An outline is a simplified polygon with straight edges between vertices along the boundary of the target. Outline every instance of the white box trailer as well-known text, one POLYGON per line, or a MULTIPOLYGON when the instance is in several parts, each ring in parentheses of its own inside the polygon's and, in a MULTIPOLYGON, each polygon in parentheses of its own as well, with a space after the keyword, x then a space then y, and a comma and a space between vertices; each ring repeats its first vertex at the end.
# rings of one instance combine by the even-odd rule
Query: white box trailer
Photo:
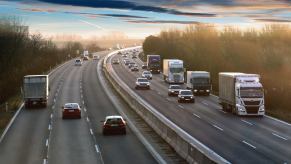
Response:
POLYGON ((210 73, 206 71, 187 71, 187 80, 186 85, 187 89, 191 89, 195 95, 201 94, 208 95, 210 94, 212 88, 210 76, 210 73))
POLYGON ((28 108, 38 105, 42 105, 40 106, 45 107, 47 106, 48 97, 49 93, 49 82, 48 75, 26 75, 28 76, 24 76, 23 85, 23 96, 25 104, 25 107, 28 108))
POLYGON ((264 97, 263 87, 260 81, 260 76, 256 74, 249 74, 233 72, 220 72, 219 75, 219 99, 223 109, 239 115, 259 115, 263 116, 265 114, 264 97))

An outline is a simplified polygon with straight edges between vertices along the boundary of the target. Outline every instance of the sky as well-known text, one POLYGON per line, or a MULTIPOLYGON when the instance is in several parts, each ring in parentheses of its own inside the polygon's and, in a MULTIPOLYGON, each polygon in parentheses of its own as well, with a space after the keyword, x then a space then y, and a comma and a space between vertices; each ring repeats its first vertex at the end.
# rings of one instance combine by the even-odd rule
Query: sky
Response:
POLYGON ((191 24, 207 23, 219 27, 232 26, 240 28, 259 28, 266 24, 275 23, 291 24, 291 0, 0 0, 0 16, 20 18, 23 23, 29 27, 31 33, 40 33, 46 36, 61 35, 79 35, 86 38, 103 36, 115 34, 118 36, 126 36, 130 38, 137 38, 142 39, 149 35, 153 35, 157 34, 162 30, 173 28, 181 29, 191 24))

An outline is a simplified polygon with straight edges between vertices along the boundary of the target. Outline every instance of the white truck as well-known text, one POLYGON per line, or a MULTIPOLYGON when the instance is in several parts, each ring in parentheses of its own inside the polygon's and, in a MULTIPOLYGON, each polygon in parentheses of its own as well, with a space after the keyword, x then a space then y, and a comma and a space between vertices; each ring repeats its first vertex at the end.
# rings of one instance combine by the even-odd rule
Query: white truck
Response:
POLYGON ((201 94, 205 95, 209 95, 211 91, 212 87, 210 77, 210 73, 205 71, 187 71, 187 81, 186 85, 187 89, 191 89, 195 95, 201 94))
POLYGON ((233 72, 220 72, 219 75, 219 101, 222 106, 223 110, 229 111, 234 114, 241 115, 257 115, 262 116, 265 114, 264 97, 264 92, 262 84, 260 82, 260 76, 256 74, 249 74, 233 72))
POLYGON ((183 84, 184 82, 184 69, 183 62, 182 60, 174 59, 164 59, 163 62, 163 73, 164 81, 170 84, 174 83, 179 84, 183 84))
POLYGON ((48 75, 26 75, 28 76, 24 76, 23 85, 23 96, 25 104, 25 108, 29 108, 34 106, 38 106, 45 107, 47 106, 48 97, 49 93, 49 82, 48 75))

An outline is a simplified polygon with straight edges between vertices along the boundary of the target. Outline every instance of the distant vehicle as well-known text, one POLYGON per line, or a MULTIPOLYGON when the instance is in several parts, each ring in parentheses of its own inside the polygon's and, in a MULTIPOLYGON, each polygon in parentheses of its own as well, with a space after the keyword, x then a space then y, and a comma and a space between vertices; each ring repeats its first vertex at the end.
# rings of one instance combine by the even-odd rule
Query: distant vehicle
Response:
POLYGON ((123 55, 122 54, 119 50, 117 54, 119 55, 123 55))
POLYGON ((80 59, 75 59, 75 66, 81 66, 82 64, 82 60, 80 59))
POLYGON ((63 119, 70 118, 79 118, 80 120, 81 116, 81 108, 78 103, 66 103, 62 108, 62 117, 63 119))
POLYGON ((174 83, 179 84, 183 84, 184 82, 184 69, 183 62, 182 60, 174 59, 164 59, 163 62, 163 73, 164 81, 170 84, 174 83))
POLYGON ((130 63, 130 61, 129 60, 125 60, 124 63, 124 64, 128 66, 130 63))
POLYGON ((47 106, 48 97, 49 93, 49 80, 48 75, 25 75, 23 81, 23 95, 25 106, 25 108, 29 108, 34 106, 38 106, 45 107, 47 106))
POLYGON ((133 62, 131 62, 128 64, 128 68, 130 68, 134 66, 135 65, 137 65, 133 62))
POLYGON ((117 59, 115 59, 111 61, 113 62, 111 63, 115 64, 119 64, 121 62, 117 59))
POLYGON ((127 54, 123 54, 122 57, 127 57, 127 54))
POLYGON ((132 54, 132 59, 138 58, 137 57, 137 55, 136 54, 132 54))
POLYGON ((195 98, 191 90, 180 90, 178 94, 178 101, 179 103, 184 102, 188 102, 195 103, 195 98))
POLYGON ((159 74, 161 70, 161 59, 160 55, 147 55, 147 69, 153 73, 157 73, 159 74))
POLYGON ((99 60, 100 58, 100 56, 98 55, 93 55, 93 60, 99 60))
POLYGON ((168 90, 168 96, 177 96, 178 95, 180 90, 182 90, 182 87, 179 85, 169 85, 168 90))
POLYGON ((148 78, 146 79, 152 80, 152 73, 149 71, 143 71, 142 76, 144 78, 148 78))
POLYGON ((89 60, 89 57, 88 56, 84 56, 83 59, 83 61, 88 60, 89 60))
POLYGON ((83 56, 89 56, 89 51, 88 50, 84 50, 83 52, 83 56))
POLYGON ((103 125, 102 131, 103 135, 106 135, 110 133, 117 133, 126 134, 126 121, 121 117, 123 116, 107 116, 105 119, 105 121, 100 121, 103 122, 104 122, 103 125))
POLYGON ((142 65, 141 69, 142 68, 143 69, 147 69, 147 65, 142 65))
POLYGON ((150 83, 148 79, 146 78, 137 78, 136 83, 135 89, 142 89, 140 88, 146 89, 150 89, 150 83))
POLYGON ((212 87, 210 77, 210 73, 205 71, 187 71, 187 81, 186 86, 187 84, 187 89, 191 89, 195 95, 201 94, 206 95, 210 95, 210 94, 212 87))
POLYGON ((139 71, 139 69, 137 65, 133 65, 131 68, 131 71, 139 71))
POLYGON ((229 111, 235 114, 240 115, 257 115, 262 116, 265 114, 264 97, 264 93, 263 86, 260 82, 260 76, 256 74, 235 73, 229 72, 220 72, 219 75, 219 101, 222 106, 223 110, 229 111))

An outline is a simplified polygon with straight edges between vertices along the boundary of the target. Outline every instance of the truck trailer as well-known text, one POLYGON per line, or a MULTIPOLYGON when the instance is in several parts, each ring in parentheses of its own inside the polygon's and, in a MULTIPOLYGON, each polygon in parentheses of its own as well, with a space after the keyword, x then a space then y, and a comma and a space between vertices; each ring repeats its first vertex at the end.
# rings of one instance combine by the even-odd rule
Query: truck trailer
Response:
POLYGON ((264 97, 264 93, 263 86, 260 82, 260 76, 256 74, 249 74, 233 72, 220 72, 219 75, 219 100, 221 105, 224 110, 231 112, 238 115, 257 115, 262 116, 265 114, 264 97))
POLYGON ((161 70, 161 60, 160 55, 147 55, 147 67, 148 71, 151 71, 149 72, 159 74, 161 70))
POLYGON ((187 89, 191 89, 195 95, 203 94, 204 95, 209 95, 211 91, 212 87, 210 77, 210 73, 205 71, 187 71, 187 84, 186 82, 187 89))
POLYGON ((164 59, 163 62, 163 73, 164 81, 170 84, 183 84, 184 82, 184 69, 183 62, 182 60, 174 59, 164 59))
POLYGON ((28 76, 24 76, 23 85, 23 96, 25 104, 25 108, 29 108, 34 106, 38 106, 45 107, 47 106, 48 97, 49 93, 49 82, 48 75, 26 75, 28 76))

